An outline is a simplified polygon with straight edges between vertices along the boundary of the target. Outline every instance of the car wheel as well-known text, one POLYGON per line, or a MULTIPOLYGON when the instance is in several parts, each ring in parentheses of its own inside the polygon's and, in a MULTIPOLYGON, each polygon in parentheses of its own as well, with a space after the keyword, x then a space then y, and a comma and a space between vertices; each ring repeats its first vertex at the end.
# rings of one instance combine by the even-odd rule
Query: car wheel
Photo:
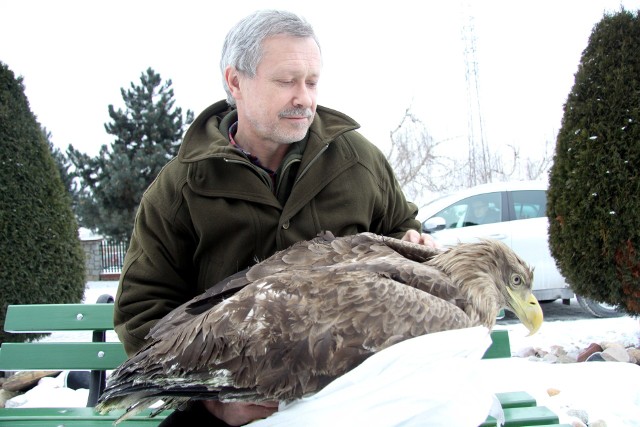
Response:
POLYGON ((597 301, 578 295, 576 295, 577 300, 580 306, 587 312, 595 317, 603 318, 621 317, 624 313, 618 310, 614 307, 607 304, 597 302, 597 301))

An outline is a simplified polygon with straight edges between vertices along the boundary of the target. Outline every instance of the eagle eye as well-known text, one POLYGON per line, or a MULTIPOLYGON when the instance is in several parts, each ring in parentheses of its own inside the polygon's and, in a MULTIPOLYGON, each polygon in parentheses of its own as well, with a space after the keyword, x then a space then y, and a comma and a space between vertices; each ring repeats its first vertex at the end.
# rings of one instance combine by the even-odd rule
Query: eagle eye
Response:
POLYGON ((516 273, 513 273, 511 276, 511 285, 517 287, 522 285, 524 281, 521 275, 516 273))

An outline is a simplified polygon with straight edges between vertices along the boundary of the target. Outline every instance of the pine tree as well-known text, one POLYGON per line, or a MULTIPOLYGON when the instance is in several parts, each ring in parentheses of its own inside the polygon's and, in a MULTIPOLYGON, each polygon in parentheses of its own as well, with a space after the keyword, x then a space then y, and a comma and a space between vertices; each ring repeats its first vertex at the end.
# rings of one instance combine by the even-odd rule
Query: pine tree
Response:
POLYGON ((45 303, 77 303, 82 300, 85 284, 84 255, 78 237, 77 223, 71 210, 70 199, 64 187, 41 128, 30 109, 21 78, 16 79, 12 71, 5 64, 0 63, 0 301, 0 341, 11 341, 22 340, 24 336, 3 333, 7 304, 45 303))
POLYGON ((594 28, 575 76, 575 82, 565 105, 561 129, 558 135, 554 163, 551 170, 548 204, 550 247, 560 269, 576 293, 616 306, 629 313, 640 314, 640 181, 637 174, 640 158, 640 12, 632 13, 623 9, 618 13, 606 15, 594 28))
POLYGON ((77 205, 76 200, 77 189, 74 180, 75 175, 71 170, 72 164, 62 151, 58 148, 54 146, 51 140, 51 133, 45 128, 43 126, 41 130, 48 145, 50 151, 60 175, 63 185, 68 192, 72 202, 72 210, 77 205))
POLYGON ((97 157, 92 158, 70 146, 67 153, 74 165, 82 183, 77 210, 82 225, 96 230, 113 239, 126 241, 130 236, 137 208, 144 192, 167 161, 177 154, 181 137, 186 126, 193 118, 193 113, 189 110, 183 120, 182 109, 174 106, 173 92, 171 79, 162 84, 161 76, 150 68, 141 74, 141 85, 131 84, 128 90, 120 89, 126 110, 118 109, 109 104, 109 112, 112 122, 105 124, 105 130, 116 138, 110 147, 103 145, 97 157))

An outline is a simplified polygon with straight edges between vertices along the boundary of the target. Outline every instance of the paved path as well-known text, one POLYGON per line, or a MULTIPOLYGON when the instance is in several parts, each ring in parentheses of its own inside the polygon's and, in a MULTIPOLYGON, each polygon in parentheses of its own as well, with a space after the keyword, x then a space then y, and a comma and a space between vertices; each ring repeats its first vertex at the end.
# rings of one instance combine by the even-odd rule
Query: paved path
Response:
MULTIPOLYGON (((559 321, 570 320, 591 319, 595 319, 595 317, 584 311, 575 298, 572 298, 569 305, 564 305, 560 299, 552 302, 541 303, 545 321, 559 321)), ((507 311, 505 318, 498 321, 497 324, 504 325, 519 323, 519 320, 511 313, 507 311)))

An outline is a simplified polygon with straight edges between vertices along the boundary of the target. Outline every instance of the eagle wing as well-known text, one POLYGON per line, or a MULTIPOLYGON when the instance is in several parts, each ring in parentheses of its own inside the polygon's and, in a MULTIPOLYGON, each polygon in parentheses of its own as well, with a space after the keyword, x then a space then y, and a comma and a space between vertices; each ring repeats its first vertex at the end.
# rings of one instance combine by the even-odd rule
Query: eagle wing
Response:
POLYGON ((400 341, 429 333, 470 326, 470 320, 462 310, 446 301, 370 271, 343 271, 324 267, 308 272, 296 271, 279 273, 253 283, 208 311, 201 312, 175 328, 154 336, 151 343, 112 374, 108 388, 101 399, 103 409, 135 390, 137 400, 151 396, 157 398, 186 396, 227 400, 291 400, 318 391, 334 379, 352 369, 374 353, 400 341), (318 286, 319 281, 330 281, 334 286, 318 286))
POLYGON ((414 287, 448 301, 452 301, 458 296, 459 290, 441 270, 421 264, 442 252, 441 250, 371 233, 362 233, 355 235, 336 238, 328 231, 311 240, 298 242, 248 269, 243 270, 223 280, 200 295, 172 311, 150 331, 149 337, 154 337, 165 331, 172 331, 179 325, 188 320, 190 316, 209 310, 223 300, 249 284, 285 271, 301 270, 306 271, 311 268, 326 267, 332 266, 345 271, 368 270, 390 278, 400 283, 414 287))

